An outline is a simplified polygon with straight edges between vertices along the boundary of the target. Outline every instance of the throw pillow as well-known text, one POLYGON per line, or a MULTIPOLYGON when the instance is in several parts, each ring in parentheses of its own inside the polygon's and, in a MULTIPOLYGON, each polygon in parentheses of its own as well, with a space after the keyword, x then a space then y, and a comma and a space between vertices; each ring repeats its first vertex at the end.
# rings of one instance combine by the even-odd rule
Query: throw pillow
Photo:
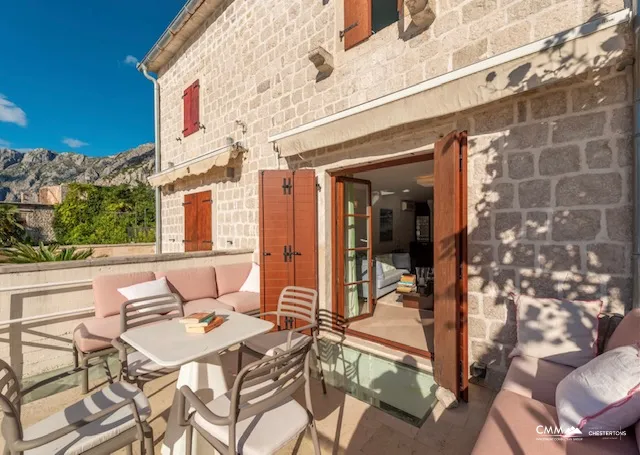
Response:
POLYGON ((392 255, 393 263, 396 269, 403 269, 409 271, 411 270, 411 259, 409 253, 395 253, 392 255))
POLYGON ((380 265, 383 273, 384 274, 395 271, 396 269, 393 263, 393 261, 392 254, 385 254, 383 255, 379 255, 376 259, 380 265))
POLYGON ((640 347, 636 345, 628 345, 606 352, 573 371, 558 384, 556 391, 556 404, 560 426, 566 436, 607 436, 601 432, 623 430, 635 424, 640 418, 640 347))
POLYGON ((253 262, 251 270, 247 278, 239 290, 241 292, 247 292, 260 293, 260 266, 253 262))
MULTIPOLYGON (((153 297, 172 293, 167 283, 166 277, 161 278, 156 280, 145 282, 122 288, 117 288, 118 292, 124 296, 129 300, 140 299, 140 298, 153 297)), ((151 299, 150 300, 133 304, 133 307, 141 306, 155 301, 157 300, 151 299)), ((140 312, 145 312, 152 311, 151 309, 141 309, 140 312)))
POLYGON ((562 299, 538 298, 522 295, 515 298, 517 331, 517 344, 510 357, 521 355, 542 359, 576 368, 585 364, 595 357, 595 345, 597 334, 597 327, 598 315, 601 310, 602 304, 601 300, 591 301, 579 301, 562 299))

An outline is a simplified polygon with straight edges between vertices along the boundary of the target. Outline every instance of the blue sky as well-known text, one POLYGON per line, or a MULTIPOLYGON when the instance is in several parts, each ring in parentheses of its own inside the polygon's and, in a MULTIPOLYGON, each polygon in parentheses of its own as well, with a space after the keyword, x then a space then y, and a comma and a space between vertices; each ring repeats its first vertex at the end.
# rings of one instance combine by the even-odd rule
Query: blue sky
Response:
POLYGON ((0 147, 23 149, 42 147, 57 151, 73 151, 93 156, 110 155, 153 140, 153 85, 141 75, 132 64, 126 64, 127 56, 143 57, 184 4, 184 0, 18 0, 0 2, 0 29, 3 37, 0 41, 0 147))

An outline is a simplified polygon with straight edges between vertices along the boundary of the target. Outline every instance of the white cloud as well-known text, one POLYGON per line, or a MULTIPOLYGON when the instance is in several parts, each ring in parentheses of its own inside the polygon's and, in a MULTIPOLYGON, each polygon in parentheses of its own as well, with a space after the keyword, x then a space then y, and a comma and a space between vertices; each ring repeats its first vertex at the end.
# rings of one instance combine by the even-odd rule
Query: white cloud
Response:
POLYGON ((127 55, 124 60, 124 63, 128 65, 135 66, 137 65, 139 61, 138 60, 135 56, 129 55, 127 55))
POLYGON ((17 106, 12 102, 7 99, 5 95, 0 94, 0 122, 14 123, 20 126, 26 127, 27 123, 27 119, 26 114, 21 108, 17 106))
POLYGON ((62 143, 63 143, 72 148, 78 148, 89 145, 89 144, 85 142, 78 139, 70 138, 63 138, 62 143))
POLYGON ((0 137, 0 148, 8 148, 10 146, 10 142, 2 139, 0 137))

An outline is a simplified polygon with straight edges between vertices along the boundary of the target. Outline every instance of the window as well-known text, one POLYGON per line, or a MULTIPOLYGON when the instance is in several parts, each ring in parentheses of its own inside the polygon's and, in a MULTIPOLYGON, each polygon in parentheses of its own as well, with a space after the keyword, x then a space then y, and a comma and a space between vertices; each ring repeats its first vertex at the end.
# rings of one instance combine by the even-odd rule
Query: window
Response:
POLYGON ((204 191, 204 192, 185 194, 183 203, 184 211, 184 251, 204 251, 211 250, 213 246, 212 239, 212 195, 211 191, 204 191))
POLYGON ((373 34, 398 21, 399 15, 399 9, 402 4, 402 0, 344 0, 344 29, 341 33, 345 43, 345 49, 348 49, 366 40, 373 34))
POLYGON ((186 137, 196 132, 200 129, 199 112, 199 80, 197 80, 185 90, 183 96, 183 135, 186 137))

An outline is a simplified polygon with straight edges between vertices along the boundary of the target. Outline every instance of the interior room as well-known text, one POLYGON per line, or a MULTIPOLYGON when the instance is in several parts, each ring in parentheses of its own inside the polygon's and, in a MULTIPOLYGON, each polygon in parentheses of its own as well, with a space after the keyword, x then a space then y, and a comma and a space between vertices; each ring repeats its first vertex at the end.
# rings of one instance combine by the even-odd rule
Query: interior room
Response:
POLYGON ((412 351, 433 352, 433 217, 433 161, 421 161, 352 174, 351 190, 346 183, 344 203, 349 206, 351 200, 354 208, 345 207, 345 212, 359 213, 366 204, 370 212, 369 229, 365 225, 365 219, 346 216, 344 238, 345 260, 344 265, 345 283, 360 283, 345 287, 345 316, 351 320, 350 329, 397 344, 408 346, 412 351), (369 274, 369 255, 375 274, 369 274), (367 198, 366 190, 370 185, 370 202, 367 198))

